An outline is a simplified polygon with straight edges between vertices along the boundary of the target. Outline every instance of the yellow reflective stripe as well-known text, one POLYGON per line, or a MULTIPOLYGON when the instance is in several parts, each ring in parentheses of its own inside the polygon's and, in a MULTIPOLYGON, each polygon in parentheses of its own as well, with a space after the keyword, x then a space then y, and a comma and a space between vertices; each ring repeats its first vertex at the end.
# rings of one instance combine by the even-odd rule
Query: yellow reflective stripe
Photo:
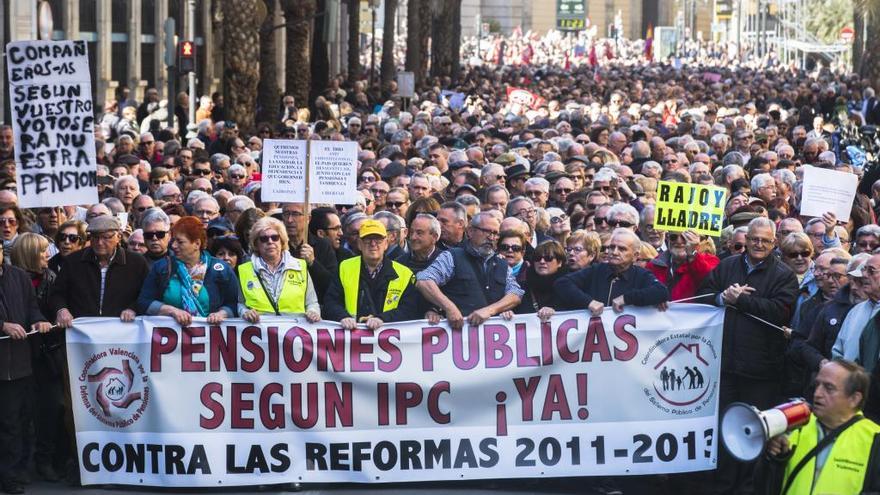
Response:
MULTIPOLYGON (((345 309, 352 317, 356 317, 358 313, 357 309, 360 273, 361 273, 361 257, 357 256, 343 261, 339 266, 339 275, 344 294, 345 309)), ((411 270, 402 264, 392 261, 392 267, 398 276, 389 282, 383 304, 383 313, 397 308, 403 293, 412 280, 413 274, 411 270)))
MULTIPOLYGON (((291 313, 305 313, 305 297, 307 290, 307 280, 305 268, 298 270, 288 270, 284 276, 284 281, 278 303, 280 312, 284 314, 291 313)), ((252 262, 247 262, 240 265, 239 272, 240 287, 245 298, 245 306, 261 313, 274 314, 275 311, 254 270, 252 262)), ((306 266, 304 261, 299 259, 301 268, 306 266)))

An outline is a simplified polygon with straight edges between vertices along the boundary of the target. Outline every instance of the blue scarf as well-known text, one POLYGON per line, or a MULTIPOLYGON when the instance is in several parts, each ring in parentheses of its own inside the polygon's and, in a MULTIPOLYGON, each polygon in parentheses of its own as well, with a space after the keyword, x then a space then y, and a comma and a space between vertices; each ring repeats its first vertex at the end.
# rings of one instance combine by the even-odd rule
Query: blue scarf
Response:
MULTIPOLYGON (((209 308, 204 308, 201 304, 198 298, 198 292, 188 270, 183 262, 177 258, 173 258, 176 266, 176 273, 181 283, 181 300, 184 310, 194 316, 199 316, 204 317, 208 315, 209 308)), ((202 252, 199 261, 207 267, 208 257, 207 252, 202 252)), ((205 275, 207 278, 207 269, 205 275)), ((202 289, 203 285, 198 288, 202 289)))

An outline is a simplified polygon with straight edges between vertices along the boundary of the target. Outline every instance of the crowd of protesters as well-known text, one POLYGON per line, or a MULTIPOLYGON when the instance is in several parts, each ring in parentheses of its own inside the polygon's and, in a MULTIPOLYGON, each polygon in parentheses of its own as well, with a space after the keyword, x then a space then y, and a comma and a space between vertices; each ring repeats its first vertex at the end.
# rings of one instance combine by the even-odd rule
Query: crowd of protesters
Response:
MULTIPOLYGON (((185 326, 199 316, 214 324, 236 316, 255 323, 263 315, 302 315, 310 321, 331 320, 348 329, 414 319, 447 320, 453 330, 494 317, 536 313, 543 321, 559 310, 624 311, 627 306, 656 306, 660 311, 683 300, 726 307, 719 407, 741 400, 764 410, 795 394, 813 398, 812 378, 837 357, 853 361, 878 374, 880 281, 879 170, 851 160, 838 139, 844 130, 880 120, 880 104, 865 80, 819 68, 810 73, 777 65, 699 64, 701 55, 724 52, 706 44, 685 64, 649 63, 639 57, 642 44, 626 53, 601 50, 601 63, 570 63, 592 51, 573 42, 561 57, 545 54, 548 43, 496 37, 495 56, 463 68, 459 80, 434 79, 408 104, 361 81, 349 87, 340 76, 314 102, 298 102, 287 94, 279 104, 278 119, 244 130, 228 118, 220 94, 201 98, 195 124, 167 129, 151 117, 159 105, 152 89, 142 104, 126 99, 108 104, 96 127, 100 203, 25 210, 18 208, 11 126, 0 126, 0 321, 5 339, 0 340, 0 482, 5 493, 23 493, 32 461, 39 477, 56 482, 67 473, 76 483, 63 331, 78 317, 105 316, 130 321, 139 315, 166 315, 185 326), (358 196, 354 204, 318 205, 262 201, 260 155, 264 139, 350 140, 359 142, 358 196), (658 180, 717 185, 728 189, 724 228, 720 239, 654 228, 654 205, 658 180), (861 181, 850 218, 799 215, 803 167, 809 165, 857 175, 861 181), (532 102, 507 99, 508 86, 531 92, 532 102)), ((753 465, 736 463, 720 447, 717 471, 644 480, 625 478, 595 481, 596 490, 657 494, 681 486, 699 486, 697 493, 751 493, 753 465)), ((869 398, 864 413, 876 419, 880 410, 869 398)))

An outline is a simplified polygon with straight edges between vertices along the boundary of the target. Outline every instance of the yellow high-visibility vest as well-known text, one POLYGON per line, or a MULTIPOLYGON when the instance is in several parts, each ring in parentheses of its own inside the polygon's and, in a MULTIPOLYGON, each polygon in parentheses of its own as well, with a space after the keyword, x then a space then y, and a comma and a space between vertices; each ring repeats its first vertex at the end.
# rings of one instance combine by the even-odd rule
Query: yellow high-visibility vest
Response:
MULTIPOLYGON (((284 275, 284 280, 278 300, 278 312, 282 314, 295 313, 305 313, 305 301, 308 277, 305 261, 294 258, 299 264, 300 270, 287 269, 284 275)), ((242 292, 245 298, 245 305, 249 308, 264 314, 274 314, 275 310, 256 273, 252 262, 248 261, 239 266, 239 278, 242 292)))
MULTIPOLYGON (((343 261, 339 266, 339 277, 344 290, 345 308, 352 317, 358 316, 357 308, 361 267, 361 257, 357 256, 343 261)), ((393 268, 397 275, 396 279, 390 280, 387 288, 382 311, 386 312, 397 308, 404 291, 411 282, 413 274, 409 268, 395 261, 391 261, 393 268)))

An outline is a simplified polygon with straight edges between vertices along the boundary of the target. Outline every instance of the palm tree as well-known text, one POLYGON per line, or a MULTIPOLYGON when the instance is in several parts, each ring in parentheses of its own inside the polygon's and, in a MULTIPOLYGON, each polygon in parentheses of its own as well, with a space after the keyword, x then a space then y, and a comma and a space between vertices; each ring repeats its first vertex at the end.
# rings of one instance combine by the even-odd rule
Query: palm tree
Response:
POLYGON ((258 85, 260 78, 260 43, 259 28, 266 15, 265 4, 260 0, 242 0, 235 2, 223 2, 223 54, 223 82, 225 101, 229 119, 236 121, 243 130, 253 130, 258 85))
POLYGON ((461 0, 433 0, 435 13, 433 25, 431 56, 431 76, 436 77, 449 77, 455 80, 459 71, 460 34, 460 22, 461 0))
POLYGON ((278 68, 276 63, 275 34, 276 30, 274 15, 277 0, 262 0, 267 10, 267 14, 260 28, 260 79, 258 87, 257 108, 257 122, 270 122, 274 120, 280 98, 280 90, 277 80, 277 72, 278 68))
POLYGON ((287 40, 285 84, 286 92, 294 96, 298 108, 304 108, 308 106, 308 100, 311 82, 311 44, 313 23, 316 10, 316 0, 281 0, 281 5, 285 16, 287 40))
POLYGON ((416 87, 420 87, 425 81, 428 56, 428 41, 430 33, 430 26, 431 12, 428 0, 409 0, 407 6, 407 47, 405 65, 406 70, 414 73, 416 87), (424 26, 427 18, 428 25, 424 26))
POLYGON ((382 49, 380 75, 381 87, 383 94, 390 94, 391 84, 396 71, 394 56, 395 34, 395 18, 397 6, 397 0, 384 0, 384 23, 382 41, 382 49))

